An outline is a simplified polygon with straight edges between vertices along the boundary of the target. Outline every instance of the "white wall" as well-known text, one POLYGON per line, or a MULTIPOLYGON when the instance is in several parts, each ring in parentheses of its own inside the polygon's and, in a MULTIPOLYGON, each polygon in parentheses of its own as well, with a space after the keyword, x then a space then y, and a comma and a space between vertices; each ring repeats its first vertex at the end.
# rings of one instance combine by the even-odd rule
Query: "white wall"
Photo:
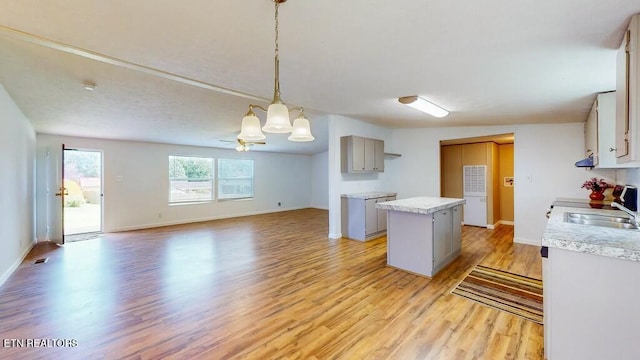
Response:
POLYGON ((312 162, 311 189, 312 187, 311 207, 328 210, 329 204, 329 192, 328 194, 329 186, 328 161, 328 151, 313 155, 312 162))
POLYGON ((35 165, 34 166, 36 136, 31 124, 14 102, 1 84, 0 86, 0 112, 2 128, 0 132, 0 163, 2 167, 0 174, 0 188, 2 192, 0 203, 0 286, 17 267, 35 242, 34 217, 34 207, 35 165))
POLYGON ((37 139, 37 166, 42 176, 38 176, 37 204, 38 236, 57 240, 61 237, 59 210, 59 198, 46 191, 47 185, 52 189, 59 188, 58 171, 62 143, 71 148, 103 150, 104 202, 104 231, 110 232, 199 221, 311 207, 311 156, 269 153, 253 151, 247 152, 213 148, 67 137, 38 134, 37 139), (219 158, 245 158, 254 159, 255 170, 254 199, 250 200, 226 201, 186 205, 168 205, 168 155, 185 155, 208 156, 219 158), (47 224, 51 230, 47 235, 47 224), (117 177, 121 177, 123 181, 117 181, 117 177))
POLYGON ((392 173, 390 188, 396 190, 399 198, 419 196, 440 196, 440 162, 439 141, 443 140, 509 133, 515 133, 514 154, 514 167, 515 184, 514 193, 515 241, 539 245, 541 236, 546 224, 545 212, 554 199, 560 197, 587 198, 588 192, 580 187, 587 178, 594 176, 615 177, 615 173, 609 169, 591 172, 575 167, 574 162, 584 157, 584 122, 570 124, 501 126, 483 127, 463 127, 412 129, 397 129, 393 131, 394 150, 403 156, 388 163, 385 173, 392 173))
POLYGON ((356 193, 374 191, 396 191, 389 185, 390 173, 386 168, 391 160, 385 160, 385 172, 372 174, 350 174, 341 172, 340 137, 354 135, 383 140, 385 144, 385 152, 395 152, 393 148, 392 133, 390 129, 374 125, 350 118, 332 114, 329 118, 329 140, 328 161, 329 183, 329 238, 341 238, 341 210, 340 195, 346 193, 356 193))

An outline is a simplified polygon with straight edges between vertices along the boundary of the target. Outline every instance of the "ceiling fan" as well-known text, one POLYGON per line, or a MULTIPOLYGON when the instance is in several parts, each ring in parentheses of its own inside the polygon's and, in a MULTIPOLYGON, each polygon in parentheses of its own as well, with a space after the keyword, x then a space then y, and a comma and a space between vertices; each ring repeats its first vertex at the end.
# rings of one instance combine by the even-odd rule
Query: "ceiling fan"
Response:
POLYGON ((236 150, 239 151, 249 151, 250 147, 254 145, 264 145, 267 143, 263 141, 253 141, 245 140, 241 139, 231 140, 220 139, 221 142, 233 143, 237 143, 236 150))

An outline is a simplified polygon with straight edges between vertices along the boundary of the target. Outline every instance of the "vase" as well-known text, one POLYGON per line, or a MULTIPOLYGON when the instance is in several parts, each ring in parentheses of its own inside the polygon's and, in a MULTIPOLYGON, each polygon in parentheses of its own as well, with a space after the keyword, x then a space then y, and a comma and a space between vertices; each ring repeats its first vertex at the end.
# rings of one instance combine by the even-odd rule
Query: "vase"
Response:
POLYGON ((593 190, 589 196, 589 198, 593 201, 600 201, 604 200, 605 196, 604 194, 604 190, 597 191, 593 190))

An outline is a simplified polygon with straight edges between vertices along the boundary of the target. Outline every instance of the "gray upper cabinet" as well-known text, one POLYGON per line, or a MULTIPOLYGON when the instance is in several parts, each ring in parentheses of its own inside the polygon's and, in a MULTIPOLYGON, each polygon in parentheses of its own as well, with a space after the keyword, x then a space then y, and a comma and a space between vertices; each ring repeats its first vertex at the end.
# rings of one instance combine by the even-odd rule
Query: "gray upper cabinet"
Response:
POLYGON ((341 166, 342 172, 355 173, 372 173, 384 171, 384 141, 375 139, 371 139, 357 136, 346 136, 341 138, 341 166))
POLYGON ((373 170, 377 172, 384 172, 384 141, 380 140, 373 139, 374 147, 374 165, 373 170))

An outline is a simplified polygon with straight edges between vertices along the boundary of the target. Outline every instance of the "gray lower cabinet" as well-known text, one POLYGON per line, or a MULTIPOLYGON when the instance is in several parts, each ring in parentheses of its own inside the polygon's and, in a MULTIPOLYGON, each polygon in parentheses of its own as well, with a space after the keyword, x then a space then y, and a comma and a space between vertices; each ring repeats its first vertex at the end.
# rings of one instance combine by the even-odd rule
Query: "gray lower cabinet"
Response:
POLYGON ((452 251, 455 253, 460 252, 461 248, 462 227, 463 215, 463 205, 459 205, 452 208, 452 251))
POLYGON ((636 360, 640 358, 640 346, 637 341, 640 334, 640 312, 637 301, 640 297, 640 288, 637 284, 637 280, 640 276, 640 262, 564 249, 548 247, 548 257, 542 259, 544 290, 543 294, 544 318, 544 345, 545 359, 555 360, 569 359, 592 360, 610 359, 623 360, 636 360))
POLYGON ((449 209, 443 210, 433 213, 433 258, 434 272, 436 271, 436 267, 444 261, 452 252, 452 210, 449 209))
POLYGON ((366 199, 362 198, 342 198, 342 232, 343 236, 353 239, 364 241, 379 237, 386 234, 387 226, 386 210, 381 210, 376 208, 376 203, 395 200, 396 196, 386 196, 366 199))
POLYGON ((433 264, 433 271, 434 273, 440 270, 460 254, 461 244, 462 204, 452 208, 435 212, 433 215, 433 245, 434 249, 433 264))
POLYGON ((389 210, 388 214, 387 261, 389 265, 418 274, 431 277, 460 255, 461 249, 461 238, 462 204, 453 207, 428 214, 420 214, 389 210))

